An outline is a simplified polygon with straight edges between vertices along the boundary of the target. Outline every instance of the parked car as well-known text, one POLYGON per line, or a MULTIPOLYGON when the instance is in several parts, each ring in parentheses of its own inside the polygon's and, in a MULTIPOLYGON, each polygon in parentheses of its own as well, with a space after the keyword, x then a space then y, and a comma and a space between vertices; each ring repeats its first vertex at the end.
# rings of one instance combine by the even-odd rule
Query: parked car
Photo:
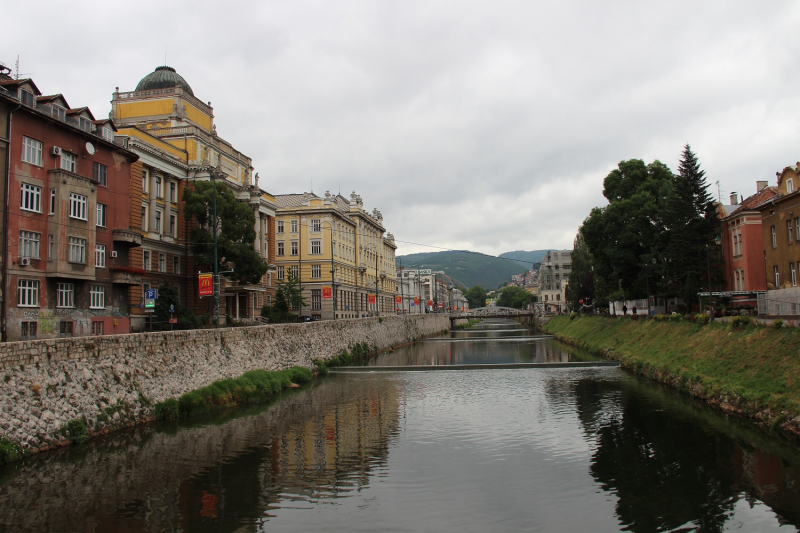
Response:
POLYGON ((312 321, 311 317, 307 316, 301 316, 296 320, 299 322, 310 322, 312 321))

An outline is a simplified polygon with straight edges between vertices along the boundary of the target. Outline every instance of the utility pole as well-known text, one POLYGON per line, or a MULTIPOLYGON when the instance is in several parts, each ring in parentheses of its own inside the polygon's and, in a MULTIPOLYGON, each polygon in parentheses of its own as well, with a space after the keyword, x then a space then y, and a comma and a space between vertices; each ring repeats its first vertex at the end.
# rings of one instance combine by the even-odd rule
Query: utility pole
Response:
POLYGON ((213 186, 213 218, 214 240, 214 302, 215 328, 219 328, 219 295, 220 289, 218 253, 218 234, 217 203, 216 182, 217 170, 211 170, 211 178, 213 186))

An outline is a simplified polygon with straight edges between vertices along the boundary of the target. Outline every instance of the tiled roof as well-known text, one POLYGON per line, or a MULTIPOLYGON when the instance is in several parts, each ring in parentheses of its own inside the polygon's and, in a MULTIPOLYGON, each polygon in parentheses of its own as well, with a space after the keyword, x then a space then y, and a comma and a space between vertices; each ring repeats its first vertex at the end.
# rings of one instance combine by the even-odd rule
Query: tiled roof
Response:
POLYGON ((300 207, 305 202, 312 198, 319 198, 312 193, 303 193, 301 194, 295 194, 275 195, 276 206, 279 208, 283 208, 300 207))
POLYGON ((737 206, 730 206, 737 208, 728 214, 727 210, 725 215, 729 216, 734 215, 743 211, 751 210, 755 209, 774 198, 778 196, 778 191, 776 187, 772 186, 768 186, 755 194, 745 199, 737 206))

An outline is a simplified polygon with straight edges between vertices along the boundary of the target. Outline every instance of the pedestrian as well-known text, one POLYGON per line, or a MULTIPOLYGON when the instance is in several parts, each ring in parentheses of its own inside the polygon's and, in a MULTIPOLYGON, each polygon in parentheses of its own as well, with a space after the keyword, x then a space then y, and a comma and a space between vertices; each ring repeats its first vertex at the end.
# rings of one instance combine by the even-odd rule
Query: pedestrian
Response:
POLYGON ((623 316, 626 316, 627 314, 627 306, 625 303, 623 306, 623 316))
POLYGON ((635 316, 637 315, 637 308, 634 304, 634 306, 632 310, 632 315, 635 316))

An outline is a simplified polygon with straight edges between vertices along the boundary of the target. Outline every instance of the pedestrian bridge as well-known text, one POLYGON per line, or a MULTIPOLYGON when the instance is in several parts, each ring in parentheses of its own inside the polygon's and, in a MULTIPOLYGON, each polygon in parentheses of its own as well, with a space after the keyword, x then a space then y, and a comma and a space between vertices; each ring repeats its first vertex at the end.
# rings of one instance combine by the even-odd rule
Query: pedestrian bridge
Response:
POLYGON ((507 318, 526 317, 530 322, 534 316, 534 312, 530 310, 524 310, 506 307, 490 306, 480 308, 472 309, 465 311, 450 312, 450 319, 452 325, 456 320, 463 319, 507 318))

